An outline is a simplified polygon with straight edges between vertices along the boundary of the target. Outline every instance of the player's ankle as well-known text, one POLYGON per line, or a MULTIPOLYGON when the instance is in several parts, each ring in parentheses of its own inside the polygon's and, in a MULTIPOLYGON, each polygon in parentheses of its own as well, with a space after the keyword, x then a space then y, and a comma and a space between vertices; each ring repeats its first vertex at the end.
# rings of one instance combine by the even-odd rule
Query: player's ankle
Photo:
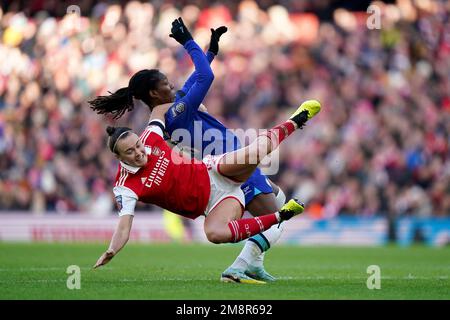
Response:
POLYGON ((279 212, 275 212, 275 216, 276 216, 278 222, 281 222, 281 218, 279 212))
POLYGON ((309 111, 305 110, 294 116, 295 117, 290 118, 290 122, 291 121, 295 124, 296 128, 296 129, 301 128, 303 127, 308 120, 308 112, 309 111))
POLYGON ((290 119, 286 121, 289 122, 293 124, 295 129, 298 129, 299 127, 299 125, 294 120, 290 119))

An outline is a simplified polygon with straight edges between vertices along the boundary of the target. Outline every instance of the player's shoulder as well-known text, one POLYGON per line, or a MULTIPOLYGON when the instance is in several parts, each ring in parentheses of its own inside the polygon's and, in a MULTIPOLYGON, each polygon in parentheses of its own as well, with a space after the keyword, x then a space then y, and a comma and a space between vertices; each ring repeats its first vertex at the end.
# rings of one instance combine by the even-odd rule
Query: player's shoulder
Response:
POLYGON ((140 136, 140 140, 145 144, 149 144, 153 142, 157 142, 164 139, 165 124, 163 120, 159 119, 154 119, 150 121, 150 122, 144 130, 140 136))
POLYGON ((119 185, 121 186, 116 186, 113 188, 113 192, 115 197, 121 196, 123 197, 132 198, 137 200, 139 198, 135 191, 129 186, 119 185))
POLYGON ((138 182, 140 174, 143 171, 136 168, 131 167, 127 168, 127 166, 122 163, 119 164, 118 173, 117 171, 114 187, 121 186, 125 186, 132 189, 136 189, 134 188, 138 186, 137 180, 138 182))
POLYGON ((182 115, 187 112, 189 104, 189 101, 186 96, 182 96, 174 102, 172 104, 168 109, 166 115, 166 122, 167 120, 170 122, 177 119, 182 115))
POLYGON ((143 131, 139 137, 141 141, 145 143, 148 139, 151 133, 155 131, 151 126, 147 126, 143 131))
POLYGON ((135 181, 130 180, 126 181, 128 180, 126 178, 122 178, 117 181, 113 189, 113 192, 116 197, 119 196, 124 196, 136 199, 138 199, 138 196, 136 191, 136 185, 135 181))

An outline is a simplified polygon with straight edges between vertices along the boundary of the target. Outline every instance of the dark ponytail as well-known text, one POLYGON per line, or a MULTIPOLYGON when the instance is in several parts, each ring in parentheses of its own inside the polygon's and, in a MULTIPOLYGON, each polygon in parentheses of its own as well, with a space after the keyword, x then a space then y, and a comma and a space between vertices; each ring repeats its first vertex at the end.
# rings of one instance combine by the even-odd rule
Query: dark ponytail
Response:
POLYGON ((118 154, 116 150, 116 145, 118 141, 119 140, 124 138, 130 134, 131 130, 130 128, 126 127, 113 127, 109 126, 105 129, 108 134, 109 138, 108 145, 111 151, 112 152, 118 154))
POLYGON ((120 89, 115 92, 108 96, 98 96, 93 100, 87 101, 91 106, 91 108, 99 114, 111 113, 114 119, 119 119, 126 111, 130 111, 134 108, 133 99, 128 86, 120 89))
POLYGON ((158 82, 166 76, 156 69, 151 69, 149 70, 145 69, 134 74, 131 78, 128 86, 120 89, 108 96, 99 96, 93 100, 89 101, 88 102, 93 110, 100 114, 112 113, 114 119, 120 118, 126 111, 130 111, 134 109, 133 97, 143 101, 151 110, 153 107, 149 94, 149 90, 156 90, 158 82))

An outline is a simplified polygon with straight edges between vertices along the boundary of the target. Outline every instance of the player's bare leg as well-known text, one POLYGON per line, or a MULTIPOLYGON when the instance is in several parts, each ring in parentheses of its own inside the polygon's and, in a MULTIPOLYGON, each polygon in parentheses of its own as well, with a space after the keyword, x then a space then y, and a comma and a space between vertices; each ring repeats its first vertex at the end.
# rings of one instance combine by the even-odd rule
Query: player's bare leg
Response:
MULTIPOLYGON (((252 143, 246 147, 230 153, 225 154, 219 161, 217 169, 221 174, 234 180, 243 182, 247 180, 260 162, 286 138, 298 128, 301 128, 306 122, 320 111, 320 103, 315 100, 310 100, 303 103, 291 117, 284 123, 269 130, 267 134, 261 135, 252 143)), ((295 201, 286 203, 288 212, 277 212, 253 218, 236 220, 241 211, 241 205, 236 199, 230 198, 222 201, 212 210, 205 221, 205 232, 209 240, 214 243, 237 242, 248 238, 266 230, 275 224, 291 218, 293 215, 298 214, 295 209, 291 210, 297 203, 299 211, 303 211, 303 206, 295 201)))
MULTIPOLYGON (((301 128, 306 122, 320 111, 320 103, 314 100, 310 100, 302 104, 289 120, 282 124, 269 130, 267 134, 258 137, 253 143, 246 147, 225 155, 220 162, 220 170, 223 175, 227 176, 239 181, 244 181, 248 179, 262 159, 275 149, 280 143, 298 128, 301 128)), ((266 231, 252 237, 246 244, 241 253, 232 266, 226 269, 222 275, 222 280, 225 278, 239 279, 243 273, 247 272, 246 276, 251 275, 255 278, 267 281, 276 280, 266 272, 263 267, 263 256, 261 256, 270 246, 278 240, 281 235, 282 227, 280 223, 277 229, 275 226, 266 231)), ((282 209, 288 211, 295 207, 296 202, 292 200, 282 209)))
POLYGON ((282 141, 292 134, 295 130, 304 126, 308 120, 315 116, 321 109, 320 103, 316 100, 308 100, 303 103, 287 121, 269 130, 265 134, 258 136, 256 140, 249 145, 245 147, 226 154, 219 160, 220 171, 223 175, 231 178, 235 180, 244 182, 248 179, 259 164, 263 159, 279 146, 282 141))
POLYGON ((240 202, 234 198, 226 198, 218 203, 213 210, 211 210, 205 219, 204 226, 205 233, 209 241, 216 244, 220 243, 239 242, 257 234, 263 232, 273 226, 291 218, 295 215, 303 212, 303 204, 293 201, 299 204, 297 207, 291 203, 291 208, 298 208, 292 214, 280 211, 268 214, 258 217, 246 218, 242 218, 242 208, 240 202))
MULTIPOLYGON (((209 241, 215 243, 236 242, 261 232, 279 222, 283 217, 279 213, 266 215, 259 218, 241 219, 242 213, 242 208, 240 202, 233 198, 226 198, 217 205, 208 215, 205 219, 204 226, 205 233, 209 241)), ((221 281, 254 284, 261 284, 266 283, 253 278, 245 274, 246 269, 230 269, 229 272, 224 272, 221 277, 221 281)), ((299 205, 296 212, 303 212, 303 207, 299 205)))
POLYGON ((212 210, 209 213, 205 219, 204 224, 204 230, 207 237, 210 242, 215 243, 222 243, 231 242, 232 234, 228 226, 228 222, 240 219, 242 215, 242 208, 240 202, 233 198, 227 198, 222 201, 212 210))
MULTIPOLYGON (((232 234, 228 225, 230 223, 241 218, 242 214, 242 208, 240 203, 236 199, 228 198, 219 203, 219 205, 211 211, 205 219, 204 226, 205 233, 209 241, 217 243, 226 242, 232 238, 232 234)), ((238 276, 230 275, 221 277, 221 281, 228 282, 236 282, 252 284, 264 284, 264 282, 256 280, 244 274, 244 270, 241 270, 238 276)))
MULTIPOLYGON (((285 209, 274 213, 252 218, 245 219, 241 219, 242 213, 242 208, 240 202, 233 198, 225 198, 211 211, 205 219, 204 226, 205 233, 209 241, 216 243, 238 242, 265 231, 275 224, 279 224, 283 221, 288 220, 294 216, 303 212, 304 208, 303 204, 293 200, 290 201, 285 209)), ((250 277, 245 274, 245 269, 231 269, 221 275, 221 281, 230 282, 246 283, 257 284, 261 284, 266 282, 256 280, 250 277)))

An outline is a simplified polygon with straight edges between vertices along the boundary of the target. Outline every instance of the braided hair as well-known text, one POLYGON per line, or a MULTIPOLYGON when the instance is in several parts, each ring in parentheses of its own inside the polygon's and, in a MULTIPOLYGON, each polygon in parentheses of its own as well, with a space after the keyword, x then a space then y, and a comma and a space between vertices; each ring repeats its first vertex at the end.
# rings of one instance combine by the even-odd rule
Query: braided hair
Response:
POLYGON ((133 97, 137 99, 141 100, 151 108, 153 108, 149 94, 149 90, 156 90, 158 82, 166 76, 156 69, 144 69, 134 74, 129 81, 128 87, 121 88, 113 93, 109 92, 110 96, 98 96, 94 99, 87 102, 91 105, 91 109, 100 114, 112 113, 114 120, 119 118, 126 112, 134 109, 133 97))

